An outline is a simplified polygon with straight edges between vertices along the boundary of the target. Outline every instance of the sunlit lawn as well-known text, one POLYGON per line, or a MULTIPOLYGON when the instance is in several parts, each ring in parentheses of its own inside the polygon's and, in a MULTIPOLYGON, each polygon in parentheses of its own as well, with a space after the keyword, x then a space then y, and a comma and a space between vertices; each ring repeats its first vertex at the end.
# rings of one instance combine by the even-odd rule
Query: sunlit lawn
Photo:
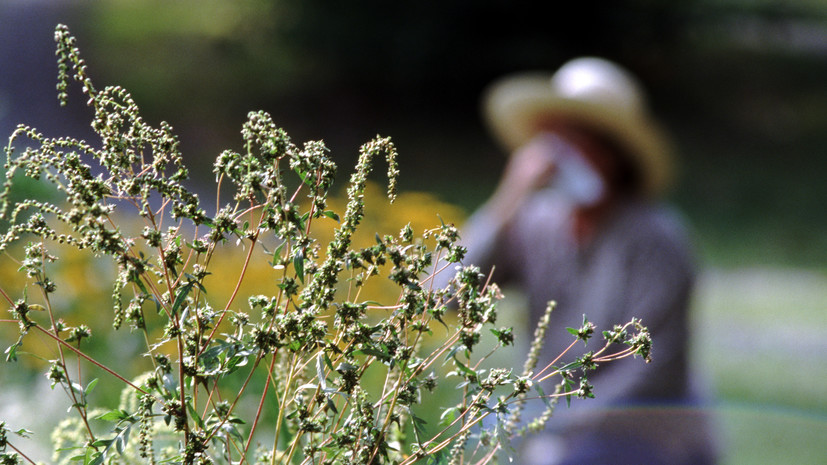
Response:
POLYGON ((814 464, 827 463, 827 326, 827 274, 786 269, 745 269, 724 271, 716 270, 708 271, 700 283, 696 303, 696 331, 695 354, 699 366, 706 369, 717 391, 717 411, 726 449, 726 464, 770 464, 781 463, 814 464))

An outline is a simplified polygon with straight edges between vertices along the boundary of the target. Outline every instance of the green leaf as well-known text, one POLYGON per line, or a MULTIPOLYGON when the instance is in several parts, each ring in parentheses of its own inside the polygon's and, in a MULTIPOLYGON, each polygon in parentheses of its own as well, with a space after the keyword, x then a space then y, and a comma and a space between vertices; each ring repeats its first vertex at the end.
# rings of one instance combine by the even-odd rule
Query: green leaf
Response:
POLYGON ((204 423, 201 417, 196 411, 192 404, 192 402, 188 402, 186 403, 187 409, 188 411, 198 427, 202 429, 204 429, 204 423))
POLYGON ((15 362, 18 360, 17 355, 17 350, 22 344, 19 340, 18 342, 10 346, 5 350, 6 358, 6 362, 15 362))
POLYGON ((453 359, 458 369, 463 372, 466 376, 477 378, 478 376, 477 372, 473 370, 461 362, 455 357, 453 357, 453 359))
POLYGON ((359 368, 359 366, 351 364, 345 362, 341 362, 335 369, 336 372, 341 373, 352 371, 353 371, 359 368))
POLYGON ((208 364, 217 363, 218 356, 223 352, 227 351, 227 344, 223 341, 215 341, 215 345, 211 347, 202 353, 198 360, 203 363, 208 364))
POLYGON ((164 390, 157 389, 165 398, 169 398, 173 393, 177 392, 178 385, 177 378, 170 373, 165 373, 162 377, 162 382, 164 390))
POLYGON ((459 407, 455 406, 447 409, 441 414, 439 426, 442 427, 447 427, 456 420, 457 416, 460 412, 459 407))
POLYGON ((336 370, 334 368, 331 360, 325 351, 324 354, 324 360, 325 364, 329 370, 334 371, 336 370))
MULTIPOLYGON (((564 389, 566 392, 570 392, 572 390, 573 386, 573 381, 568 378, 564 378, 563 381, 564 389)), ((571 396, 570 394, 566 396, 567 405, 570 409, 571 400, 571 396)))
MULTIPOLYGON (((162 306, 159 300, 159 299, 154 296, 151 295, 149 299, 147 299, 155 303, 156 308, 156 312, 157 314, 161 314, 162 308, 162 306)), ((145 295, 146 294, 150 294, 149 293, 144 290, 145 295)))
POLYGON ((87 384, 87 386, 84 391, 84 396, 88 396, 94 389, 98 383, 99 379, 95 378, 87 384))
POLYGON ((419 417, 418 417, 411 412, 409 411, 412 422, 414 427, 417 432, 421 433, 425 433, 425 425, 427 425, 427 422, 423 419, 419 417))
POLYGON ((226 363, 226 369, 228 375, 233 372, 239 368, 247 365, 249 360, 249 353, 245 351, 245 352, 232 356, 226 363))
MULTIPOLYGON (((224 424, 226 425, 222 428, 227 431, 227 433, 238 441, 244 441, 244 437, 240 431, 234 426, 231 424, 224 424)), ((232 419, 229 423, 233 423, 232 419)))
POLYGON ((538 392, 538 396, 543 402, 546 406, 547 408, 552 409, 553 405, 548 397, 540 385, 540 383, 535 383, 534 386, 535 390, 538 392))
POLYGON ((390 361, 390 357, 389 353, 373 348, 368 347, 364 347, 358 351, 366 355, 371 355, 384 362, 390 361))
POLYGON ((87 464, 90 465, 102 465, 104 462, 105 458, 105 454, 99 452, 97 453, 92 454, 92 460, 87 464))
POLYGON ((275 257, 280 257, 282 251, 284 247, 287 243, 286 239, 273 251, 272 254, 275 260, 275 257))
POLYGON ((296 168, 294 171, 299 177, 302 182, 303 183, 309 186, 313 186, 313 178, 308 176, 308 172, 303 170, 300 168, 296 168))
POLYGON ((326 404, 327 408, 331 410, 334 414, 338 414, 339 412, 331 398, 327 398, 326 400, 326 404))
POLYGON ((89 447, 86 451, 84 458, 84 465, 102 465, 105 457, 103 453, 95 451, 93 448, 89 447))
POLYGON ((453 347, 448 353, 445 358, 446 362, 450 360, 451 359, 455 359, 455 355, 460 352, 460 351, 465 350, 465 346, 460 344, 458 344, 453 347))
POLYGON ((317 377, 322 390, 326 390, 327 389, 325 376, 323 367, 324 363, 323 358, 325 353, 321 352, 317 355, 316 361, 317 377))
POLYGON ((70 386, 71 390, 78 394, 82 396, 84 393, 83 387, 80 384, 76 383, 71 383, 70 386))
POLYGON ((124 442, 125 442, 124 436, 120 435, 118 435, 115 439, 114 443, 116 448, 116 449, 120 455, 123 455, 124 446, 124 442))
POLYGON ((112 410, 95 417, 95 419, 104 420, 102 421, 118 422, 124 420, 130 417, 130 413, 124 410, 120 409, 118 410, 112 410))
POLYGON ((176 315, 178 311, 185 301, 187 297, 192 290, 195 283, 190 281, 179 288, 179 289, 172 307, 171 311, 172 315, 176 315))
MULTIPOLYGON (((72 447, 59 448, 54 451, 59 452, 61 452, 73 450, 78 450, 83 448, 83 446, 70 446, 72 447)), ((73 460, 73 458, 70 458, 70 460, 73 460)))
POLYGON ((340 217, 335 212, 328 210, 321 213, 325 216, 336 221, 336 222, 340 222, 340 217))
POLYGON ((578 360, 577 360, 566 365, 559 369, 559 371, 564 373, 567 372, 574 370, 582 366, 582 362, 578 360))
POLYGON ((293 261, 294 268, 296 272, 297 276, 302 283, 304 283, 304 257, 303 250, 299 250, 294 256, 293 261))
POLYGON ((101 447, 110 447, 114 440, 110 439, 100 439, 95 441, 90 445, 94 448, 101 447))
POLYGON ((427 460, 427 465, 441 465, 449 462, 448 454, 445 450, 441 450, 434 453, 429 453, 427 460))

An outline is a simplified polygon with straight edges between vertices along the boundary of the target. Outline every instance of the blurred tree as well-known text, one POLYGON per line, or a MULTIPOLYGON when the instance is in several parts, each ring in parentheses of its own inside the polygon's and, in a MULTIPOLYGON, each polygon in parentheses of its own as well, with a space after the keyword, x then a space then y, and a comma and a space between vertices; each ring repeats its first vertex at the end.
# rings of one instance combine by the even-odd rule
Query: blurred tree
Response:
MULTIPOLYGON (((703 184, 686 184, 677 196, 692 214, 712 219, 709 228, 727 234, 733 218, 753 220, 757 232, 795 223, 800 235, 770 234, 763 242, 793 244, 812 239, 827 223, 827 219, 814 221, 806 216, 827 193, 823 184, 810 179, 826 163, 814 155, 825 143, 827 55, 827 13, 821 0, 592 0, 558 5, 519 0, 424 0, 416 2, 293 0, 216 0, 145 1, 107 0, 80 4, 74 30, 104 82, 118 82, 130 89, 150 120, 168 119, 178 132, 187 155, 210 160, 219 148, 237 143, 236 131, 250 109, 265 109, 299 141, 323 138, 345 167, 354 160, 344 157, 377 132, 394 136, 403 154, 404 182, 419 189, 428 189, 470 208, 486 196, 504 160, 478 121, 477 101, 484 86, 503 73, 534 68, 554 69, 573 55, 597 54, 623 63, 644 80, 656 111, 667 118, 688 158, 686 175, 704 179, 703 184), (457 189, 457 172, 477 181, 457 189), (789 221, 767 225, 763 218, 786 216, 789 221)), ((12 21, 17 29, 31 29, 20 21, 12 21)), ((209 175, 209 164, 203 162, 201 175, 209 175)), ((795 252, 806 259, 810 252, 795 252)))
POLYGON ((179 81, 199 75, 199 85, 231 87, 237 78, 246 85, 227 90, 247 96, 278 98, 290 94, 349 89, 375 97, 399 96, 418 101, 423 94, 449 105, 475 104, 481 87, 506 71, 528 68, 554 68, 573 54, 597 54, 632 63, 668 58, 667 53, 681 41, 695 1, 622 0, 573 2, 560 9, 525 0, 427 0, 414 3, 371 0, 332 2, 321 0, 291 0, 231 2, 169 2, 150 1, 134 3, 112 0, 94 5, 89 23, 93 35, 106 40, 94 40, 93 46, 117 47, 125 52, 113 67, 140 59, 149 62, 140 68, 131 67, 135 80, 154 75, 153 82, 179 81), (215 63, 206 76, 200 64, 215 63), (140 42, 144 56, 133 53, 140 42), (187 63, 198 69, 186 70, 187 63))

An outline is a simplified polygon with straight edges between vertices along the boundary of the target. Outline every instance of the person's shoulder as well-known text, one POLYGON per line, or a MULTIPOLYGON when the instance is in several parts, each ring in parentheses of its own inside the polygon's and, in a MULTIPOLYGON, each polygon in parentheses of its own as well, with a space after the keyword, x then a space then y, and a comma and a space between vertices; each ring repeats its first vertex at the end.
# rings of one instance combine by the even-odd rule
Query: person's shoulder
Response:
POLYGON ((676 208, 670 204, 664 202, 640 199, 627 202, 622 208, 624 222, 642 233, 647 231, 653 234, 677 238, 687 238, 689 229, 686 217, 676 208))
POLYGON ((656 268, 664 280, 668 280, 667 276, 680 277, 680 282, 689 283, 690 287, 697 274, 698 268, 698 257, 696 247, 692 238, 688 221, 684 215, 673 205, 661 202, 643 202, 636 206, 638 226, 637 231, 633 238, 628 250, 635 259, 649 267, 656 268))
POLYGON ((688 220, 678 209, 668 203, 645 200, 630 202, 624 206, 623 211, 622 227, 628 234, 629 240, 637 247, 652 250, 659 250, 666 251, 683 256, 686 260, 693 261, 694 251, 688 220))

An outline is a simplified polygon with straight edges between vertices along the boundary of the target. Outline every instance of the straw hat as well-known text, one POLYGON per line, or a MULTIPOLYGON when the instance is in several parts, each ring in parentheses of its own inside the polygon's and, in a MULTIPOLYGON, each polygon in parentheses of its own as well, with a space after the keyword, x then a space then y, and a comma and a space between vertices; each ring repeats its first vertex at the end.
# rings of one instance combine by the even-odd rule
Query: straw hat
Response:
POLYGON ((520 147, 543 129, 543 123, 558 118, 575 121, 601 132, 621 145, 637 164, 642 175, 644 193, 654 196, 662 192, 669 182, 672 169, 670 149, 665 134, 649 114, 642 86, 630 73, 616 64, 600 58, 584 57, 567 62, 555 73, 527 73, 508 76, 494 83, 484 95, 483 104, 484 117, 495 137, 510 151, 520 147))

